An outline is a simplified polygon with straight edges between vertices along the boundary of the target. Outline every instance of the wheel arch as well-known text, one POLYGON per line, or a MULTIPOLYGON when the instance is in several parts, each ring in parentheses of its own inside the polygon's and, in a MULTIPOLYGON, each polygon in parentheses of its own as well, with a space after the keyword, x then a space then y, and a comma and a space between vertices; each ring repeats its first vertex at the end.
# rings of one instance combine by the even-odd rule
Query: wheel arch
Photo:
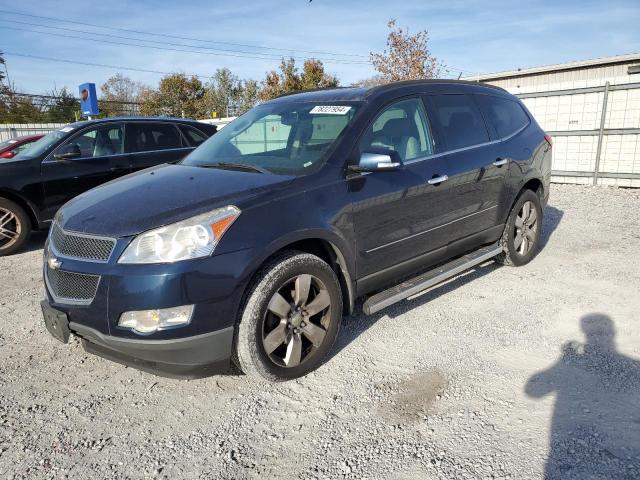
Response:
POLYGON ((32 229, 36 230, 40 228, 40 224, 38 216, 35 208, 33 204, 25 198, 19 194, 13 191, 4 189, 0 189, 0 197, 4 198, 11 201, 15 203, 22 208, 29 217, 32 225, 32 229))
POLYGON ((252 264, 250 278, 246 285, 241 305, 245 304, 251 286, 257 272, 274 257, 279 255, 286 251, 299 251, 312 254, 317 256, 329 264, 338 278, 343 298, 343 312, 350 315, 354 310, 355 300, 354 275, 355 271, 349 261, 348 253, 345 253, 346 247, 340 239, 333 238, 324 231, 320 232, 315 231, 311 232, 298 232, 273 242, 256 261, 252 264))

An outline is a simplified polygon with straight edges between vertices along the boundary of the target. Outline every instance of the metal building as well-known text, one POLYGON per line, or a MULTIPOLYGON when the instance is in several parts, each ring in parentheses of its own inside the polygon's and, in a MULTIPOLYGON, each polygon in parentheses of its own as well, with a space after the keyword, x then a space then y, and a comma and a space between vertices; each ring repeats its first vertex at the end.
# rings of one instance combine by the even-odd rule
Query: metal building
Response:
POLYGON ((554 139, 553 157, 554 181, 566 183, 589 183, 630 187, 640 187, 640 53, 604 58, 488 74, 467 78, 500 86, 521 98, 542 126, 554 139))

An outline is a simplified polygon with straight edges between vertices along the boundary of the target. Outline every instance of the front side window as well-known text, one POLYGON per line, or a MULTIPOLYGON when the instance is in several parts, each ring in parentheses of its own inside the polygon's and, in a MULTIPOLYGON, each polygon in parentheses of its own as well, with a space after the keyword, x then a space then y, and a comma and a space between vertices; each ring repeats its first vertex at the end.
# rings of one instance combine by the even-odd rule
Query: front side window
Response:
POLYGON ((81 153, 80 158, 100 157, 119 154, 123 153, 123 130, 121 125, 103 125, 88 130, 64 143, 60 148, 64 148, 68 145, 76 145, 81 153))
POLYGON ((454 150, 489 142, 488 133, 479 109, 470 96, 463 94, 443 94, 430 96, 429 101, 433 110, 432 121, 436 122, 441 132, 448 150, 454 150))
POLYGON ((514 133, 529 123, 529 119, 520 104, 515 101, 490 95, 475 95, 481 107, 486 118, 494 127, 499 138, 504 138, 514 133))
POLYGON ((182 163, 186 165, 228 168, 230 164, 249 166, 275 173, 299 175, 308 173, 321 164, 356 113, 359 103, 355 102, 341 102, 331 105, 308 102, 285 101, 262 104, 252 109, 226 126, 186 157, 182 163))
POLYGON ((182 142, 178 131, 176 127, 169 123, 131 123, 127 125, 127 151, 131 153, 164 150, 182 148, 182 142))
POLYGON ((396 151, 404 162, 405 161, 433 154, 433 143, 429 128, 425 111, 421 99, 414 98, 400 101, 391 105, 379 114, 365 133, 360 143, 360 153, 376 148, 384 148, 396 151))

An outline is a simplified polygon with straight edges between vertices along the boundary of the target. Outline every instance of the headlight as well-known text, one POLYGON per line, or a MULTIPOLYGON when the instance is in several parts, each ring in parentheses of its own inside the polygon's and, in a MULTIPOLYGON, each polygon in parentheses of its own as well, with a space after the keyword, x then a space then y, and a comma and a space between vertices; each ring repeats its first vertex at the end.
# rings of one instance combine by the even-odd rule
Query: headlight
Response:
POLYGON ((117 263, 132 264, 168 263, 209 256, 226 231, 239 215, 241 211, 235 206, 227 206, 180 222, 146 232, 137 236, 129 245, 119 259, 117 263))

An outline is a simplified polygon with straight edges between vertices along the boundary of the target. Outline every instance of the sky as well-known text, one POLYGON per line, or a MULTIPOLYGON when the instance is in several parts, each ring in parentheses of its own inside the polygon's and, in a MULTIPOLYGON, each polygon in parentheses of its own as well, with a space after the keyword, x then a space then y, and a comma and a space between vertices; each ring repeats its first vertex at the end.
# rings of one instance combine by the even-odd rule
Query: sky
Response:
POLYGON ((368 61, 369 53, 384 51, 388 30, 386 24, 391 17, 411 32, 429 31, 431 52, 447 66, 449 77, 463 76, 640 52, 640 4, 639 0, 578 1, 498 2, 470 0, 429 1, 369 0, 263 0, 259 1, 179 0, 124 0, 94 1, 32 0, 28 2, 0 0, 0 51, 4 51, 9 77, 20 92, 37 94, 66 86, 75 92, 80 83, 93 82, 99 85, 118 71, 139 82, 155 86, 165 71, 200 75, 204 81, 218 68, 227 67, 241 78, 264 79, 265 72, 277 67, 282 56, 323 58, 327 71, 336 75, 344 86, 376 74, 368 61), (104 65, 93 66, 53 61, 41 57, 104 65), (153 46, 148 48, 121 43, 153 46))

